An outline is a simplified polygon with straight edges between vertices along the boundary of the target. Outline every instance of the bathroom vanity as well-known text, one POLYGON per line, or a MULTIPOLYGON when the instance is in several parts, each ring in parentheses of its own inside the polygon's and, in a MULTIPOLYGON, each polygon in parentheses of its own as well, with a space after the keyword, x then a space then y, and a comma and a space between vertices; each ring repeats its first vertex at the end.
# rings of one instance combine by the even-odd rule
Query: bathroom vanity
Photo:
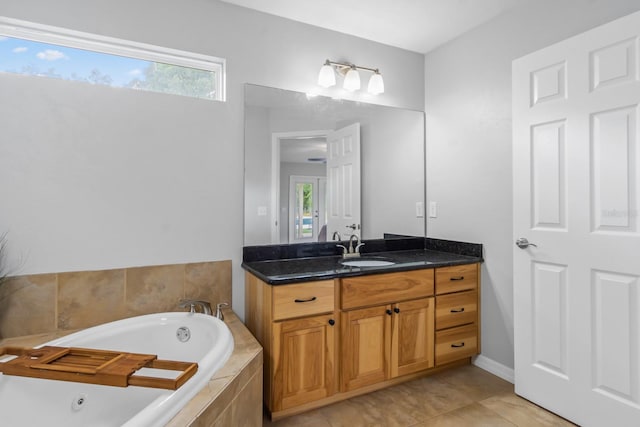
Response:
POLYGON ((469 363, 471 357, 479 352, 479 301, 481 244, 466 254, 425 249, 391 251, 362 255, 362 259, 387 260, 390 264, 370 267, 346 267, 339 256, 322 256, 280 259, 271 252, 269 259, 245 261, 243 265, 246 271, 246 325, 264 347, 264 400, 273 420, 351 397, 454 366, 469 363))

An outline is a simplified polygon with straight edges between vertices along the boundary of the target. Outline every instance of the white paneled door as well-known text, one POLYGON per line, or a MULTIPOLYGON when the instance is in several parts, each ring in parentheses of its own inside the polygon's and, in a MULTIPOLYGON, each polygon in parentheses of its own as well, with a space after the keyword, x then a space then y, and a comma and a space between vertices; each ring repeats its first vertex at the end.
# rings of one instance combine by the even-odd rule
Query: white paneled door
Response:
POLYGON ((635 13, 514 61, 513 66, 513 137, 514 239, 528 239, 514 246, 514 296, 516 393, 583 426, 640 426, 640 154, 638 125, 640 96, 639 61, 640 13, 635 13))
POLYGON ((327 237, 330 241, 336 230, 346 241, 351 233, 360 235, 361 221, 361 215, 360 134, 360 123, 355 123, 327 134, 327 148, 328 152, 327 165, 327 237))

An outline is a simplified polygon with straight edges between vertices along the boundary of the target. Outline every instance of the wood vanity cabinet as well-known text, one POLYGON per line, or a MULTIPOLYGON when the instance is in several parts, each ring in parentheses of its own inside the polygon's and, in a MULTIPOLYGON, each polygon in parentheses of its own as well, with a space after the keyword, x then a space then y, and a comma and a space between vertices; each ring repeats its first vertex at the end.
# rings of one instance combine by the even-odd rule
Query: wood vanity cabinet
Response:
POLYGON ((420 376, 441 366, 460 364, 479 352, 478 337, 479 314, 478 291, 479 264, 378 274, 272 286, 247 272, 245 282, 245 323, 264 348, 264 401, 274 420, 280 418, 420 376))
POLYGON ((348 391, 433 367, 434 363, 434 277, 433 270, 416 270, 407 272, 383 274, 342 279, 341 284, 341 365, 342 369, 341 382, 341 391, 348 391))
POLYGON ((435 268, 436 309, 435 313, 435 361, 438 366, 457 360, 467 358, 479 353, 479 301, 478 292, 479 264, 471 264, 458 266, 435 268))
POLYGON ((247 300, 245 318, 245 323, 264 348, 264 400, 270 412, 275 413, 328 397, 336 391, 338 378, 337 374, 336 351, 338 343, 338 318, 335 314, 335 280, 329 280, 287 285, 272 286, 247 273, 245 281, 247 300))

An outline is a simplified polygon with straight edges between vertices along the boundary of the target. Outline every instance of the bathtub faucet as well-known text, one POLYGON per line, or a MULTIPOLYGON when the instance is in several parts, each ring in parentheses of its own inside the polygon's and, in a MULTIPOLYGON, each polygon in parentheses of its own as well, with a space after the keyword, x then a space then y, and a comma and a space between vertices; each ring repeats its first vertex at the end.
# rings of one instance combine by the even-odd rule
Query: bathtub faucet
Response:
POLYGON ((212 311, 210 303, 206 301, 200 300, 196 300, 186 299, 179 302, 179 307, 183 308, 190 307, 190 313, 196 313, 196 306, 201 307, 202 313, 206 315, 212 315, 212 311))
POLYGON ((222 310, 222 308, 230 306, 229 305, 229 303, 224 302, 216 305, 216 312, 215 317, 216 317, 221 320, 224 320, 224 316, 222 310))

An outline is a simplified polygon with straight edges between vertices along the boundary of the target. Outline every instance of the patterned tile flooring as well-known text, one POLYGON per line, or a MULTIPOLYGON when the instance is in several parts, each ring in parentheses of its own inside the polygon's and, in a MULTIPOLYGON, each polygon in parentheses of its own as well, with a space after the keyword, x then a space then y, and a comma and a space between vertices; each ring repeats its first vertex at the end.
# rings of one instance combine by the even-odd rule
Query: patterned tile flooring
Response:
POLYGON ((299 415, 272 422, 265 415, 263 427, 378 427, 502 427, 574 426, 571 423, 514 394, 513 385, 477 367, 469 365, 405 383, 337 403, 299 415))

